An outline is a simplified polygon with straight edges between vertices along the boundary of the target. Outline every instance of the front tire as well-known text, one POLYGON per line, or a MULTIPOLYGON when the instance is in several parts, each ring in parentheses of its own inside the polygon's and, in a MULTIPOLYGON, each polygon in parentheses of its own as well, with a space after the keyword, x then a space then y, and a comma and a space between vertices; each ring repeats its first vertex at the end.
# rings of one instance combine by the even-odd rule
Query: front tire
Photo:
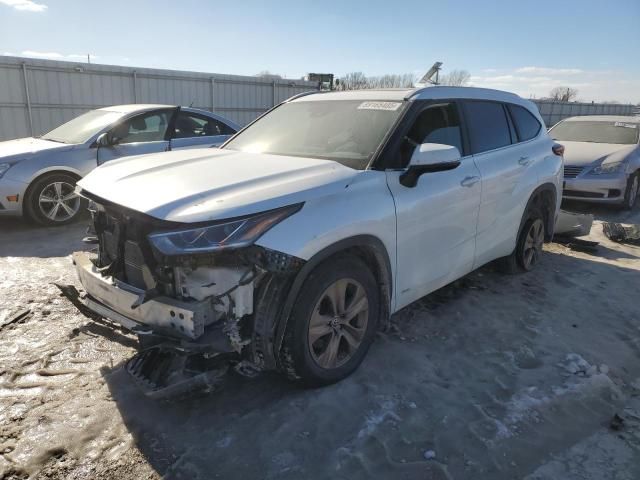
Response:
POLYGON ((52 173, 41 176, 30 186, 25 199, 25 208, 28 216, 37 223, 44 226, 56 226, 69 224, 77 219, 81 215, 83 202, 81 198, 75 193, 76 177, 63 173, 52 173))
POLYGON ((623 207, 627 210, 632 210, 637 202, 638 195, 640 188, 640 174, 637 172, 635 172, 629 176, 627 183, 627 187, 625 193, 623 207))
POLYGON ((336 257, 316 267, 303 284, 290 317, 282 352, 282 363, 287 376, 308 386, 318 386, 334 383, 350 375, 362 362, 373 340, 378 323, 380 312, 379 292, 374 276, 364 263, 357 257, 336 257))

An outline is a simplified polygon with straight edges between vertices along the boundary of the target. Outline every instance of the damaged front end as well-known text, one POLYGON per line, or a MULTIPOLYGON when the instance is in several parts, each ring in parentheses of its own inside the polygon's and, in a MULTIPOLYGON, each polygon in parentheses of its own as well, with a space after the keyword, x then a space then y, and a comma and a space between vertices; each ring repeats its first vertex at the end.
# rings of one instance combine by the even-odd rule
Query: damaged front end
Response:
POLYGON ((99 244, 96 252, 74 252, 73 261, 86 294, 83 301, 91 310, 138 335, 142 351, 128 362, 127 368, 148 395, 158 397, 184 392, 194 388, 214 389, 230 365, 242 374, 249 375, 276 364, 273 342, 279 310, 260 306, 261 300, 271 304, 282 304, 289 285, 305 261, 298 258, 255 245, 255 240, 273 226, 299 210, 302 204, 217 223, 189 224, 162 221, 92 197, 91 208, 94 240, 99 244), (269 316, 256 314, 269 309, 269 316))

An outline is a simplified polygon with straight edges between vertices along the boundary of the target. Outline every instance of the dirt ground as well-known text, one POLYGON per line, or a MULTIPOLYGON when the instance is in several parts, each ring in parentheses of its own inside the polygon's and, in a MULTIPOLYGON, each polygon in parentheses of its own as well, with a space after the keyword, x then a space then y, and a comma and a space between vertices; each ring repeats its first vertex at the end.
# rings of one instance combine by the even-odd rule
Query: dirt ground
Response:
MULTIPOLYGON (((603 242, 594 254, 576 252, 557 244, 549 244, 540 267, 530 274, 506 276, 484 268, 406 308, 393 317, 392 332, 380 335, 359 370, 342 383, 316 390, 303 390, 272 374, 250 379, 229 374, 222 392, 173 403, 154 403, 144 398, 120 366, 135 352, 134 337, 105 328, 79 313, 55 284, 78 286, 68 254, 82 248, 83 225, 54 229, 37 228, 14 220, 0 220, 0 479, 210 479, 390 478, 397 479, 630 479, 640 479, 640 312, 637 305, 640 282, 640 248, 609 243, 597 222, 590 238, 603 242), (25 319, 6 325, 11 316, 22 309, 31 310, 25 319)), ((631 214, 598 208, 597 216, 640 223, 640 211, 631 214)))

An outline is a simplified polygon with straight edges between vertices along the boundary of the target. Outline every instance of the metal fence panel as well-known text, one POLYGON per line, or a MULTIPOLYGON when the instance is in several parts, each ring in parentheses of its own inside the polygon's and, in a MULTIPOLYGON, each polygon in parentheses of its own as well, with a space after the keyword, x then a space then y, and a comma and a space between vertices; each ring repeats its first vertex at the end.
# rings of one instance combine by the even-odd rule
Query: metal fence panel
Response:
POLYGON ((299 80, 277 79, 231 75, 101 65, 0 56, 0 141, 9 139, 42 134, 80 114, 92 109, 112 105, 136 103, 156 103, 189 106, 214 111, 242 125, 250 122, 274 105, 296 94, 318 89, 318 83, 299 80))
MULTIPOLYGON (((214 111, 244 126, 276 104, 294 95, 319 88, 317 83, 299 80, 275 79, 219 74, 100 65, 0 56, 0 140, 42 134, 88 110, 110 105, 137 103, 156 103, 185 105, 214 111)), ((632 105, 583 103, 534 100, 548 127, 569 116, 601 114, 620 115, 633 115, 638 108, 632 105)))

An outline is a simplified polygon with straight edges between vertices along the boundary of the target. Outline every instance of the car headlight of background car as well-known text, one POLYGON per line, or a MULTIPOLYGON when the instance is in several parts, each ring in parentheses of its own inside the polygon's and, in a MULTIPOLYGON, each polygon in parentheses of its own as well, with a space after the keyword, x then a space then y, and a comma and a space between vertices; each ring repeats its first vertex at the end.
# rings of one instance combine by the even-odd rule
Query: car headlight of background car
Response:
POLYGON ((285 207, 233 220, 188 229, 150 234, 148 238, 153 246, 164 255, 177 255, 201 253, 206 253, 225 249, 245 247, 254 243, 257 239, 271 228, 288 217, 299 211, 303 203, 285 207))
POLYGON ((4 177, 3 176, 6 172, 12 165, 8 163, 0 163, 0 178, 4 177))
POLYGON ((620 161, 618 162, 613 162, 605 164, 604 163, 593 168, 589 172, 589 174, 597 175, 606 174, 610 174, 624 172, 626 165, 624 161, 620 161))

